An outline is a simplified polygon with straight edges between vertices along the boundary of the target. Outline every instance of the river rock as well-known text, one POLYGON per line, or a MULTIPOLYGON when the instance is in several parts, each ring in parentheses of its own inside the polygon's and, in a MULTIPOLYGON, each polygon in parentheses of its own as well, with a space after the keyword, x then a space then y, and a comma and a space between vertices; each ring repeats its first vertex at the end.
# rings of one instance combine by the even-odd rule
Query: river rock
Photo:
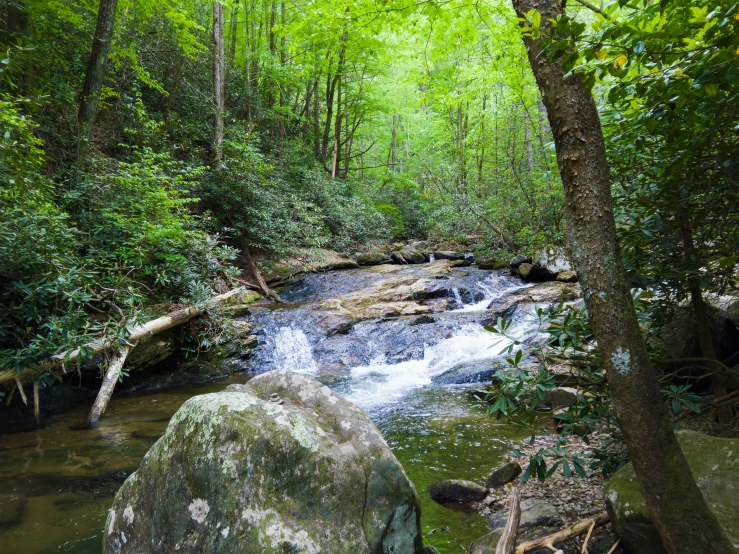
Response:
POLYGON ((467 258, 465 259, 453 260, 450 265, 455 268, 460 267, 467 267, 473 264, 473 258, 467 258))
POLYGON ((432 253, 436 260, 465 260, 465 253, 461 252, 451 251, 437 251, 432 253))
POLYGON ((579 394, 577 389, 570 387, 561 386, 550 390, 544 391, 544 397, 542 403, 546 406, 552 409, 567 408, 571 407, 577 400, 579 394))
POLYGON ((474 482, 466 480, 461 480, 451 479, 434 483, 428 487, 428 493, 432 500, 439 502, 470 502, 479 501, 487 496, 487 489, 474 482))
POLYGON ((412 320, 409 324, 410 326, 429 324, 436 323, 436 319, 428 315, 421 315, 412 320))
POLYGON ((578 281, 578 277, 576 272, 572 271, 562 271, 557 274, 556 280, 560 282, 573 283, 578 281))
POLYGON ((477 383, 492 380, 496 372, 504 366, 504 364, 487 361, 471 361, 461 363, 438 375, 432 376, 431 381, 435 384, 454 384, 477 383))
POLYGON ((488 489, 500 487, 514 480, 522 473, 522 469, 519 463, 515 462, 509 462, 498 467, 491 472, 486 479, 486 485, 488 489))
POLYGON ((246 554, 309 553, 423 553, 419 498, 402 468, 366 414, 318 382, 297 374, 277 370, 258 376, 246 385, 232 385, 224 392, 191 397, 173 417, 163 437, 148 452, 137 471, 128 478, 117 494, 104 530, 104 553, 194 553, 241 552, 246 554))
MULTIPOLYGON (((519 530, 524 532, 536 527, 557 527, 562 526, 564 522, 558 510, 551 504, 536 498, 528 498, 520 503, 521 515, 519 530)), ((493 531, 504 528, 508 517, 508 509, 504 509, 493 513, 488 517, 487 526, 493 531)))
POLYGON ((495 270, 502 269, 508 266, 508 262, 501 260, 493 258, 478 258, 477 263, 479 268, 485 270, 495 270))
POLYGON ((397 251, 393 251, 390 253, 390 257, 393 262, 397 264, 404 265, 408 263, 401 253, 401 252, 397 251))
POLYGON ((162 334, 157 335, 141 340, 131 352, 126 361, 126 368, 131 371, 140 371, 156 364, 170 357, 178 346, 178 341, 174 332, 166 332, 162 334))
POLYGON ((426 256, 422 253, 410 247, 406 247, 399 252, 403 259, 409 264, 424 264, 427 260, 426 256))
MULTIPOLYGON (((698 486, 719 523, 735 548, 739 548, 739 524, 736 517, 739 512, 739 439, 716 438, 693 431, 683 430, 677 432, 677 437, 698 486)), ((632 464, 630 463, 615 474, 607 483, 605 488, 606 504, 611 521, 617 533, 632 554, 659 554, 666 553, 658 534, 649 517, 632 464)))
POLYGON ((508 263, 509 267, 518 269, 522 265, 520 264, 526 263, 531 264, 533 260, 530 256, 517 255, 508 263))
POLYGON ((378 250, 374 250, 357 255, 357 263, 361 266, 370 266, 383 264, 391 261, 387 254, 378 250))
POLYGON ((522 263, 518 268, 518 275, 525 280, 530 281, 539 282, 552 281, 556 280, 558 274, 547 269, 547 268, 537 265, 529 263, 522 263))

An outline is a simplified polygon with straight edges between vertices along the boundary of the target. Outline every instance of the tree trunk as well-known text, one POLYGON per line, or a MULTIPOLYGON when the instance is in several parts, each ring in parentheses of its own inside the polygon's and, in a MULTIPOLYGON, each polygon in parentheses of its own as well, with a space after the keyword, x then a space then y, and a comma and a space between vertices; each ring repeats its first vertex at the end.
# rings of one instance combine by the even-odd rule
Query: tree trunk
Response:
POLYGON ((390 168, 392 172, 396 172, 397 154, 397 129, 396 131, 397 123, 397 115, 393 114, 392 119, 391 140, 390 151, 390 168))
POLYGON ((213 68, 213 94, 215 109, 214 124, 213 157, 218 162, 222 160, 223 154, 222 150, 224 135, 224 94, 225 90, 224 83, 225 74, 224 61, 224 14, 223 5, 219 1, 215 1, 213 9, 213 29, 212 36, 214 45, 213 68))
POLYGON ((134 347, 125 345, 114 354, 109 362, 108 367, 98 394, 89 414, 88 419, 88 425, 95 424, 106 409, 118 380, 127 356, 134 347))
MULTIPOLYGON (((570 253, 581 283, 587 308, 606 371, 613 403, 650 515, 668 552, 675 554, 730 553, 735 552, 706 503, 691 474, 690 469, 678 444, 641 334, 629 289, 626 283, 616 233, 604 140, 597 110, 590 90, 585 86, 581 75, 565 77, 560 61, 551 61, 542 50, 541 41, 525 35, 524 41, 536 80, 546 106, 555 141, 559 168, 565 190, 567 217, 567 234, 570 253)), ((511 0, 524 26, 527 13, 532 9, 540 12, 543 35, 551 31, 550 19, 556 19, 564 11, 559 0, 511 0)))
POLYGON ((167 123, 174 103, 174 99, 176 91, 179 85, 181 74, 185 59, 184 55, 180 54, 177 59, 174 73, 171 85, 168 91, 167 102, 164 109, 163 118, 164 123, 167 123))
POLYGON ((337 103, 334 130, 334 142, 333 161, 332 165, 331 176, 335 178, 337 175, 339 164, 341 160, 341 132, 343 112, 342 105, 342 94, 344 75, 343 77, 345 58, 347 34, 346 31, 341 38, 342 44, 339 54, 339 58, 336 78, 338 79, 337 88, 337 103))
POLYGON ((117 6, 117 0, 100 0, 96 26, 91 53, 87 67, 84 87, 78 113, 78 143, 77 160, 81 161, 86 151, 90 139, 92 127, 98 112, 100 95, 105 73, 105 68, 112 40, 117 6))
MULTIPOLYGON (((699 340, 703 357, 710 360, 719 361, 714 346, 710 326, 710 321, 701 290, 699 279, 695 277, 690 277, 688 282, 691 299, 691 303, 695 317, 699 340)), ((681 227, 685 258, 689 261, 697 255, 689 222, 681 227)), ((716 398, 721 398, 727 395, 727 378, 725 373, 715 373, 712 377, 712 384, 713 392, 716 398)), ((718 420, 721 425, 729 425, 733 418, 733 411, 730 405, 717 407, 718 420)))

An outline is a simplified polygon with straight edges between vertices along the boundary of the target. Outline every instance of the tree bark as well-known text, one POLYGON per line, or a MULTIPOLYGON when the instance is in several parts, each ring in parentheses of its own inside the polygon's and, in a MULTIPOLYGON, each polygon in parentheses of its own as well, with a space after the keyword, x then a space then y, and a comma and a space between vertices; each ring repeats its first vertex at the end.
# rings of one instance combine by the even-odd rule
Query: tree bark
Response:
POLYGON ((117 0, 100 0, 96 26, 91 53, 87 67, 84 86, 78 113, 78 148, 77 155, 78 163, 83 158, 90 140, 92 127, 98 112, 101 89, 105 75, 105 68, 112 40, 117 6, 117 0))
POLYGON ((107 370, 95 401, 90 411, 88 418, 88 425, 95 424, 106 409, 118 380, 125 361, 133 346, 123 345, 114 355, 109 362, 107 370))
POLYGON ((225 78, 224 57, 224 13, 223 4, 216 0, 213 7, 213 27, 212 36, 214 45, 213 68, 213 96, 215 109, 214 122, 213 155, 213 159, 220 162, 223 156, 222 152, 224 135, 224 99, 225 86, 224 82, 225 78))
MULTIPOLYGON (((678 444, 639 327, 631 295, 626 280, 617 239, 604 141, 598 113, 593 97, 580 75, 566 77, 559 61, 550 60, 542 50, 541 40, 526 35, 524 39, 530 63, 547 110, 555 141, 559 169, 565 189, 568 245, 574 266, 579 276, 588 312, 606 371, 612 400, 650 515, 668 552, 675 554, 734 553, 733 548, 706 503, 691 474, 690 469, 678 444)), ((560 0, 511 0, 523 26, 527 26, 526 15, 531 9, 540 12, 542 33, 551 32, 551 21, 563 13, 560 0)))

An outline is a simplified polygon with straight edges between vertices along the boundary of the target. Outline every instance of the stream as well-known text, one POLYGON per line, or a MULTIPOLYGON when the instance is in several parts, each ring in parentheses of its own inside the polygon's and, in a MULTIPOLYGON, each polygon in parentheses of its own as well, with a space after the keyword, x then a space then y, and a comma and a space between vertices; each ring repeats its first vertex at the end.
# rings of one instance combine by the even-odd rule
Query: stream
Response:
MULTIPOLYGON (((99 553, 106 513, 118 488, 165 429, 170 418, 185 400, 195 395, 222 390, 231 383, 244 383, 256 374, 273 369, 287 369, 315 377, 365 410, 376 424, 418 490, 422 505, 423 532, 447 527, 464 546, 487 532, 484 518, 459 506, 445 507, 430 500, 425 489, 435 481, 451 478, 481 480, 527 432, 517 427, 496 422, 464 394, 471 383, 487 380, 499 366, 498 355, 510 342, 486 331, 481 324, 489 304, 528 286, 504 273, 484 271, 472 267, 456 268, 437 262, 415 266, 384 266, 306 275, 279 290, 286 305, 255 305, 246 319, 255 324, 260 344, 242 365, 243 372, 203 384, 115 395, 98 427, 86 430, 70 430, 90 408, 86 405, 51 418, 38 430, 1 435, 0 442, 0 554, 99 553), (375 317, 345 328, 329 328, 326 302, 370 292, 385 295, 384 282, 391 294, 417 279, 424 282, 428 293, 418 304, 405 300, 392 308, 417 310, 412 315, 375 317)), ((512 332, 522 337, 533 325, 528 305, 519 305, 508 314, 514 322, 512 332)), ((461 547, 450 545, 447 552, 462 551, 461 547)))

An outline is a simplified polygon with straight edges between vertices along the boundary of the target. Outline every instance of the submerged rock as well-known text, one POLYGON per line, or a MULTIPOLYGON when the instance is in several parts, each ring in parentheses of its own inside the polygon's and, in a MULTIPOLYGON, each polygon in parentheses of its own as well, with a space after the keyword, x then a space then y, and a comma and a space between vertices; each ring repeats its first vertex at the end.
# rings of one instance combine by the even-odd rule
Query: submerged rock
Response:
POLYGON ((193 397, 174 415, 164 435, 146 455, 138 470, 127 479, 117 494, 104 531, 104 553, 202 553, 225 552, 262 553, 398 553, 419 554, 424 552, 420 528, 420 503, 414 487, 367 415, 320 383, 295 373, 276 371, 257 376, 246 385, 232 385, 224 392, 193 397))
POLYGON ((487 496, 487 489, 472 481, 451 479, 434 483, 428 487, 428 494, 434 501, 441 502, 470 502, 479 501, 487 496))
MULTIPOLYGON (((682 430, 677 433, 678 440, 695 479, 709 507, 735 548, 739 548, 739 525, 736 517, 739 511, 739 439, 727 439, 713 437, 692 431, 682 430)), ((650 519, 632 464, 630 463, 615 474, 606 484, 605 492, 607 509, 615 530, 632 554, 657 554, 666 553, 656 529, 650 519)))
POLYGON ((486 479, 486 486, 489 488, 494 488, 501 487, 517 478, 522 472, 521 466, 516 462, 509 462, 498 467, 491 472, 486 479))

